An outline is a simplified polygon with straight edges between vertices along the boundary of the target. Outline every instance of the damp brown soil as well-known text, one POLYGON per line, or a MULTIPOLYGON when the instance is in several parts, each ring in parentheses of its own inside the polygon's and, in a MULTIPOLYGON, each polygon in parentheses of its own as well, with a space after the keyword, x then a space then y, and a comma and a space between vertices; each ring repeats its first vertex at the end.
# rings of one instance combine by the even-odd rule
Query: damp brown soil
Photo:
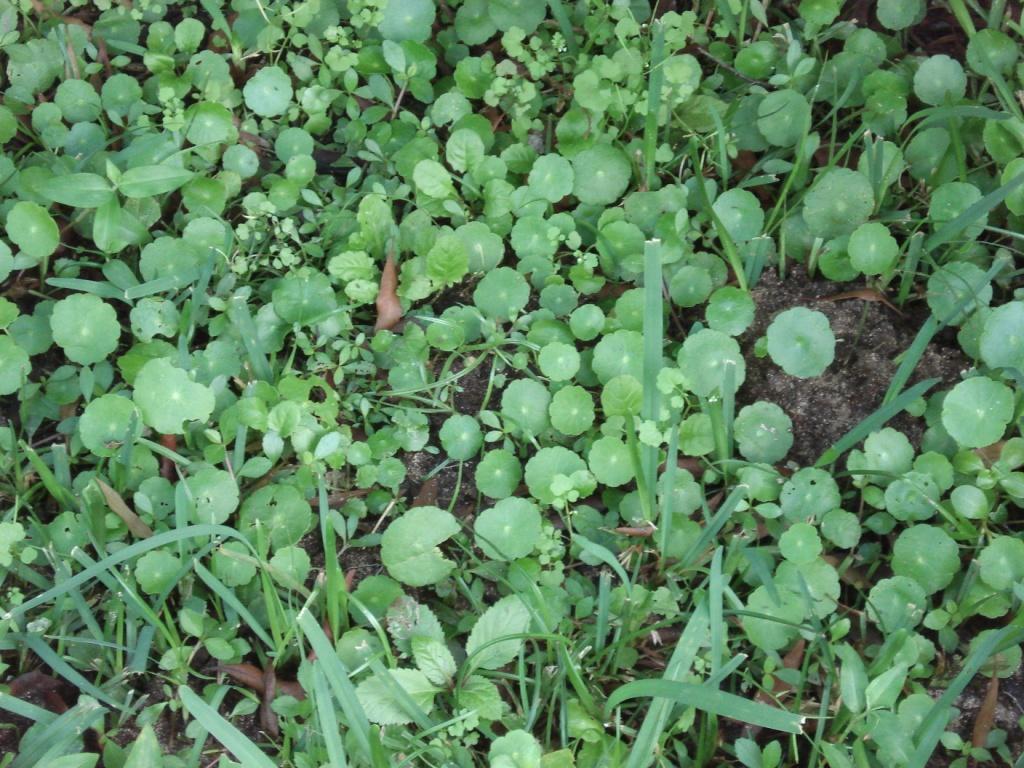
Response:
MULTIPOLYGON (((787 458, 800 465, 813 464, 828 448, 881 405, 896 370, 899 356, 911 345, 929 313, 920 301, 896 310, 883 302, 848 296, 862 287, 812 278, 801 268, 780 279, 774 271, 766 271, 752 293, 756 306, 755 320, 740 340, 746 362, 746 379, 737 396, 739 406, 759 400, 773 401, 789 415, 793 423, 794 444, 787 458), (799 305, 821 312, 828 318, 836 339, 835 360, 820 377, 802 379, 788 375, 767 357, 759 358, 754 354, 754 344, 778 314, 799 305)), ((931 392, 952 386, 970 364, 960 351, 952 331, 940 335, 928 345, 908 384, 933 377, 939 380, 931 392)), ((901 413, 888 424, 906 434, 917 447, 924 430, 924 421, 901 413)))

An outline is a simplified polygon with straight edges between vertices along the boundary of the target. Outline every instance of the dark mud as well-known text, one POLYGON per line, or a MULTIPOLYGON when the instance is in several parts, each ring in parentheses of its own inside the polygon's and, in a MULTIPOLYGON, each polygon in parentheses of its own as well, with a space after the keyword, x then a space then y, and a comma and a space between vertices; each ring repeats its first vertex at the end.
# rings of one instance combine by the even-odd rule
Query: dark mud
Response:
MULTIPOLYGON (((740 339, 747 365, 746 381, 738 393, 738 406, 763 399, 778 404, 793 420, 794 444, 787 458, 801 465, 813 464, 825 450, 880 406, 897 367, 897 358, 910 346, 927 316, 927 307, 909 304, 900 312, 881 302, 856 298, 830 300, 840 292, 861 287, 808 278, 802 267, 781 281, 773 270, 766 271, 752 293, 757 306, 754 323, 740 339), (836 339, 835 360, 821 376, 806 380, 789 376, 767 357, 758 359, 753 352, 754 344, 778 313, 802 305, 827 315, 836 339)), ((941 335, 928 346, 910 380, 910 384, 930 377, 941 380, 930 392, 952 386, 970 364, 960 351, 953 336, 941 335)), ((906 434, 917 446, 924 430, 924 421, 900 414, 888 424, 906 434)))

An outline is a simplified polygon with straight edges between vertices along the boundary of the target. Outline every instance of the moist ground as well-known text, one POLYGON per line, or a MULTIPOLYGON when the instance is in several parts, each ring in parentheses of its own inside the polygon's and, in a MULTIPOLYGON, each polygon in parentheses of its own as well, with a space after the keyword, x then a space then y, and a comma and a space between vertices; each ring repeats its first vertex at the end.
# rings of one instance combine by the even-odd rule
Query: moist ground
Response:
MULTIPOLYGON (((757 306, 754 322, 741 339, 747 369, 746 380, 738 394, 738 405, 766 399, 779 405, 793 421, 794 444, 787 458, 801 466, 813 464, 825 450, 880 406, 898 365, 898 358, 911 344, 928 315, 923 301, 912 302, 899 311, 879 301, 834 296, 864 288, 854 284, 843 285, 821 279, 811 279, 802 267, 789 272, 782 281, 774 270, 767 270, 751 293, 757 306), (836 339, 835 360, 821 376, 803 380, 787 374, 768 357, 759 358, 753 353, 754 344, 778 313, 802 305, 827 315, 836 339)), ((951 387, 970 364, 948 334, 941 334, 927 348, 908 383, 934 377, 941 381, 930 392, 951 387)), ((888 424, 906 434, 917 447, 924 430, 924 421, 901 413, 888 424)))

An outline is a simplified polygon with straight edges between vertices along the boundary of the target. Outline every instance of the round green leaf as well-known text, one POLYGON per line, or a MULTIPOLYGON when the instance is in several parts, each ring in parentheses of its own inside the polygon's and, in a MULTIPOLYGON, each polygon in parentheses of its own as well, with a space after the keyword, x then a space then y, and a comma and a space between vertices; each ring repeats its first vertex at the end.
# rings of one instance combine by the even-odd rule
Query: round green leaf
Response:
POLYGON ((526 499, 512 497, 501 500, 493 507, 481 512, 474 523, 475 539, 477 545, 487 557, 495 560, 508 561, 519 559, 530 554, 541 537, 541 517, 538 506, 526 499))
POLYGON ((643 337, 639 332, 628 330, 618 330, 604 336, 595 346, 592 367, 595 374, 601 383, 605 383, 615 376, 626 374, 631 375, 638 380, 643 378, 643 361, 642 357, 643 337))
POLYGON ((139 558, 135 565, 135 576, 138 583, 143 592, 152 595, 161 593, 173 585, 181 566, 181 562, 178 557, 166 551, 157 549, 146 553, 139 558))
POLYGON ((532 496, 545 504, 554 502, 555 496, 551 489, 552 482, 557 475, 570 476, 574 473, 587 469, 585 462, 575 452, 560 446, 552 446, 539 449, 528 461, 525 468, 525 481, 532 496))
POLYGON ((139 411, 129 398, 113 394, 105 394, 91 401, 86 407, 78 423, 78 429, 82 444, 96 456, 105 457, 113 456, 124 442, 134 442, 142 433, 142 421, 139 411))
POLYGON ((507 267, 499 267, 489 272, 481 279, 473 293, 473 302, 486 317, 502 320, 508 320, 519 314, 529 301, 530 289, 526 279, 514 269, 507 267))
POLYGON ((993 295, 993 290, 985 272, 972 262, 950 262, 931 274, 927 284, 927 302, 937 319, 943 322, 958 325, 979 307, 988 307, 993 295))
POLYGON ((888 29, 895 31, 901 30, 911 26, 921 19, 924 14, 924 0, 878 0, 876 12, 879 22, 888 29))
POLYGON ((543 432, 548 426, 548 418, 547 411, 551 397, 544 385, 531 379, 519 379, 508 385, 503 393, 501 403, 501 413, 524 432, 536 436, 543 432))
MULTIPOLYGON (((239 528, 250 531, 258 525, 262 528, 274 549, 295 545, 309 529, 312 522, 312 512, 309 504, 298 489, 291 485, 266 485, 247 497, 241 506, 239 528)), ((249 537, 255 541, 255 532, 250 532, 249 537)))
POLYGON ((1014 583, 1024 580, 1024 540, 1011 536, 996 536, 982 550, 978 556, 981 578, 992 588, 998 590, 1009 590, 1014 583))
POLYGON ((896 540, 893 550, 892 567, 896 574, 908 577, 918 583, 929 595, 946 587, 960 569, 959 551, 955 541, 941 528, 928 525, 917 525, 903 531, 896 540))
POLYGON ((46 209, 35 203, 20 200, 8 212, 6 223, 6 232, 8 237, 23 253, 36 260, 41 260, 49 256, 56 250, 59 243, 59 228, 46 209))
MULTIPOLYGON (((669 284, 669 295, 674 303, 685 308, 697 306, 707 300, 713 289, 713 284, 711 276, 705 268, 694 265, 683 265, 673 274, 669 284)), ((715 330, 723 330, 719 328, 715 330)))
POLYGON ((737 188, 728 190, 718 197, 712 207, 715 213, 733 239, 739 241, 749 240, 761 234, 764 223, 764 213, 756 197, 749 191, 737 188))
POLYGON ((629 417, 640 414, 643 397, 643 388, 640 382, 632 376, 627 374, 614 377, 605 384, 601 393, 601 405, 606 417, 619 416, 629 417))
POLYGON ((844 168, 834 168, 818 176, 804 200, 803 218, 812 234, 817 237, 828 239, 852 233, 871 216, 874 206, 874 194, 870 183, 866 177, 856 171, 844 168))
POLYGON ((323 319, 337 308, 337 303, 334 291, 328 276, 308 268, 304 268, 285 277, 274 290, 272 295, 274 311, 284 322, 307 325, 323 319))
POLYGON ((578 386, 567 386, 557 391, 553 397, 549 409, 550 420, 553 427, 563 434, 570 436, 577 436, 582 434, 592 426, 595 418, 593 399, 587 390, 578 386))
POLYGON ((0 337, 0 395, 9 395, 17 392, 26 381, 31 369, 30 356, 9 336, 3 333, 0 337))
POLYGON ((841 498, 838 486, 831 474, 824 470, 808 467, 797 471, 784 483, 780 496, 780 503, 783 513, 788 520, 819 519, 831 510, 840 507, 841 498))
POLYGON ((723 286, 715 291, 711 296, 705 314, 709 327, 714 330, 723 332, 731 336, 738 336, 744 332, 753 321, 755 314, 755 304, 749 293, 735 286, 723 286))
POLYGON ((278 66, 269 66, 260 69, 247 81, 243 89, 243 94, 246 106, 259 116, 266 117, 274 117, 284 114, 291 103, 293 92, 291 80, 287 73, 278 66))
POLYGON ((210 466, 204 466, 184 481, 194 506, 195 522, 202 524, 223 524, 239 506, 239 490, 235 479, 226 471, 210 466))
POLYGON ((1024 301, 1012 301, 995 308, 985 318, 979 346, 981 358, 988 367, 995 368, 1003 367, 1015 368, 1024 374, 1024 301))
POLYGON ((512 452, 504 449, 497 449, 485 453, 475 470, 475 481, 477 489, 486 496, 497 499, 505 498, 512 495, 518 487, 522 479, 523 472, 520 462, 512 452))
POLYGON ((552 342, 542 347, 538 356, 538 362, 541 372, 552 381, 566 381, 575 376, 580 366, 580 356, 575 347, 561 342, 552 342))
POLYGON ((800 92, 790 89, 784 89, 768 94, 758 105, 757 128, 769 143, 782 147, 794 146, 804 135, 810 126, 811 107, 806 98, 800 92))
POLYGON ((628 446, 619 437, 606 436, 600 438, 593 443, 588 454, 589 467, 595 478, 600 482, 611 487, 618 487, 631 481, 635 476, 628 446))
POLYGON ((572 165, 559 154, 549 154, 538 158, 534 163, 528 177, 528 184, 532 191, 553 203, 557 202, 572 192, 574 183, 574 174, 572 165))
POLYGON ((723 387, 727 366, 731 366, 733 371, 733 390, 739 389, 745 379, 746 371, 745 362, 738 343, 735 339, 722 332, 709 329, 702 329, 686 338, 679 352, 677 361, 688 389, 702 397, 706 397, 723 387))
POLYGON ((880 275, 893 267, 899 252, 899 246, 885 225, 875 222, 869 222, 858 227, 850 237, 847 249, 851 263, 855 269, 867 275, 880 275))
POLYGON ((821 554, 822 548, 821 540, 815 527, 807 523, 800 522, 794 524, 779 537, 779 551, 785 559, 798 565, 811 563, 821 554))
POLYGON ((176 367, 166 358, 157 358, 146 362, 135 378, 133 398, 142 415, 144 423, 162 434, 183 434, 185 430, 184 423, 188 421, 205 422, 213 412, 215 401, 213 393, 209 388, 191 380, 185 371, 176 367))
POLYGON ((949 435, 963 448, 979 448, 993 444, 1000 439, 1013 416, 1014 406, 1013 391, 1003 384, 984 377, 975 377, 958 383, 946 396, 942 405, 942 423, 949 435))
POLYGON ((881 579, 873 585, 869 593, 867 603, 867 615, 869 619, 879 624, 885 633, 891 633, 903 629, 913 629, 921 622, 929 605, 926 592, 918 582, 905 576, 896 576, 891 578, 881 579))
POLYGON ((448 453, 449 457, 457 461, 465 461, 474 457, 479 451, 483 441, 481 429, 476 419, 466 414, 456 414, 449 417, 444 423, 439 431, 439 436, 442 447, 448 453))
POLYGON ((741 409, 734 422, 734 433, 740 452, 747 460, 760 463, 773 464, 782 460, 791 448, 793 440, 791 419, 778 405, 765 401, 758 401, 741 409))
POLYGON ((455 563, 445 558, 437 546, 460 531, 460 525, 452 514, 433 506, 414 507, 390 524, 381 538, 381 559, 390 574, 397 580, 410 586, 419 587, 435 584, 445 578, 455 568, 455 563))
POLYGON ((381 35, 387 40, 399 42, 408 40, 418 42, 424 42, 430 37, 436 11, 434 0, 386 0, 382 19, 379 28, 381 35))
POLYGON ((943 104, 947 98, 954 103, 965 97, 967 79, 961 64, 954 59, 944 54, 939 54, 925 59, 915 74, 913 82, 914 91, 918 98, 926 104, 936 106, 943 104))
POLYGON ((803 307, 795 307, 778 314, 767 329, 767 348, 772 360, 788 374, 800 378, 809 378, 821 375, 834 359, 835 339, 827 317, 820 312, 803 307))
POLYGON ((93 294, 74 294, 57 302, 54 306, 50 322, 54 341, 60 346, 71 361, 86 365, 102 361, 117 348, 120 336, 121 328, 114 308, 93 294))
POLYGON ((610 205, 620 198, 628 187, 633 172, 630 163, 624 152, 610 145, 601 143, 581 152, 573 157, 572 164, 574 175, 574 194, 581 203, 596 205, 610 205))

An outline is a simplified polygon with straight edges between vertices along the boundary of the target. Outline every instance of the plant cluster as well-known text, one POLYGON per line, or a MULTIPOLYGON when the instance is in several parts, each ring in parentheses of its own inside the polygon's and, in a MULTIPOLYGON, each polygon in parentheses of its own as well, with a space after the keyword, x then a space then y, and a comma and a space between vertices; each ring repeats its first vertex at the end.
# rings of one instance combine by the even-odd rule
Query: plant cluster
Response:
POLYGON ((996 722, 1000 686, 1019 675, 1024 628, 1024 284, 1019 256, 1024 225, 1024 28, 1013 2, 699 0, 678 11, 642 0, 0 0, 0 595, 0 767, 397 766, 568 768, 731 765, 924 768, 937 755, 954 764, 1020 765, 1022 711, 996 722), (767 367, 794 387, 843 368, 843 346, 822 306, 810 301, 775 312, 759 331, 756 288, 767 269, 785 280, 822 280, 920 319, 884 395, 809 467, 792 462, 793 415, 745 385, 749 367, 767 367), (958 348, 964 369, 951 381, 915 377, 921 356, 939 338, 958 348), (965 730, 957 697, 971 685, 985 691, 965 730))

